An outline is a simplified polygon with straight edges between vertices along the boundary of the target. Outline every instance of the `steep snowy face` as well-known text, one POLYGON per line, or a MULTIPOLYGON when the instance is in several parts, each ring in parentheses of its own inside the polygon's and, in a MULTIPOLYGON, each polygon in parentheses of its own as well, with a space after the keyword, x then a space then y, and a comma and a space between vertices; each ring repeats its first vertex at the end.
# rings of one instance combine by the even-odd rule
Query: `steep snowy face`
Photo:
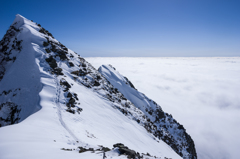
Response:
POLYGON ((37 103, 39 99, 38 94, 41 88, 39 72, 39 68, 35 62, 35 53, 32 46, 31 42, 34 34, 30 33, 35 29, 32 28, 39 28, 28 20, 19 15, 17 15, 14 21, 3 38, 0 42, 0 126, 3 126, 20 122, 33 113, 40 109, 37 103))
MULTIPOLYGON (((172 147, 174 151, 184 158, 189 158, 193 159, 197 158, 195 147, 193 141, 182 125, 177 122, 172 116, 167 113, 163 112, 160 106, 142 93, 136 90, 136 89, 133 85, 127 78, 123 76, 118 72, 117 72, 115 68, 110 65, 103 65, 97 70, 116 88, 130 101, 140 110, 142 111, 144 115, 143 117, 147 119, 148 122, 145 122, 143 125, 148 131, 158 138, 162 140, 172 147)), ((141 124, 141 118, 138 122, 141 124)))

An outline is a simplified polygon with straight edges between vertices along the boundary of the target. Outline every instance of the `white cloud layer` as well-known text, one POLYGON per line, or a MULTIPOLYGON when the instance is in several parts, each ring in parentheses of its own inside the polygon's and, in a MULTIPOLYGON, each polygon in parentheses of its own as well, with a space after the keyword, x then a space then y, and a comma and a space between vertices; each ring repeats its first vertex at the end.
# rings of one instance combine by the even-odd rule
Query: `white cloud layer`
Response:
POLYGON ((85 58, 96 68, 103 64, 112 64, 120 73, 128 78, 134 85, 137 89, 162 106, 163 110, 173 115, 174 118, 184 126, 195 142, 197 153, 199 159, 238 159, 240 155, 239 146, 240 148, 240 140, 239 136, 240 132, 240 57, 202 58, 162 58, 85 58))

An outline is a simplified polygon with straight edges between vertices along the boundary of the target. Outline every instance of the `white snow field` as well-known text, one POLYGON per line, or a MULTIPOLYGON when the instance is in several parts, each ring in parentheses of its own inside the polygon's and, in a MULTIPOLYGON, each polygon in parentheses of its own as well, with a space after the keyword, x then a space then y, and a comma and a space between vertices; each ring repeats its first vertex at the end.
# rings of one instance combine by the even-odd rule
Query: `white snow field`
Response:
POLYGON ((199 159, 239 159, 240 153, 239 149, 240 145, 240 140, 239 136, 240 132, 240 57, 212 57, 207 58, 201 57, 172 57, 146 58, 142 57, 138 58, 129 58, 125 57, 111 58, 84 58, 88 61, 96 68, 100 67, 103 64, 107 65, 110 64, 120 73, 131 81, 138 90, 162 106, 163 110, 172 114, 175 119, 185 126, 186 130, 192 137, 195 143, 197 154, 199 159))
MULTIPOLYGON (((114 143, 122 143, 132 149, 140 153, 148 153, 161 159, 165 158, 180 159, 181 157, 173 151, 171 147, 164 142, 155 138, 152 134, 148 133, 146 129, 135 121, 126 116, 114 107, 112 102, 103 97, 99 92, 104 93, 97 86, 90 89, 77 81, 78 77, 74 79, 70 72, 82 65, 79 61, 80 57, 72 51, 68 49, 67 58, 71 58, 73 67, 67 61, 63 62, 59 57, 55 56, 57 65, 62 68, 63 75, 55 75, 49 71, 51 69, 45 59, 49 59, 53 52, 46 53, 47 47, 43 47, 44 42, 48 40, 53 43, 60 44, 54 39, 45 35, 39 32, 40 27, 35 23, 30 21, 19 15, 17 15, 13 23, 17 22, 16 24, 19 29, 17 33, 17 39, 22 41, 22 51, 12 51, 17 57, 15 62, 8 66, 4 76, 0 84, 0 93, 9 90, 8 93, 2 93, 0 97, 0 102, 15 102, 21 106, 20 116, 21 122, 17 124, 5 126, 0 128, 0 159, 64 159, 68 158, 75 159, 102 159, 104 154, 100 151, 79 153, 78 146, 89 148, 98 148, 102 146, 112 148, 114 143), (80 114, 78 113, 73 114, 66 111, 66 103, 70 99, 66 98, 68 92, 77 92, 80 106, 83 110, 80 114), (62 86, 63 77, 71 85, 68 91, 62 86), (67 149, 71 149, 71 151, 61 150, 62 148, 67 149)), ((106 152, 107 158, 125 159, 128 157, 124 155, 119 156, 116 149, 106 152)), ((4 116, 4 111, 2 110, 0 115, 4 116)), ((93 79, 89 75, 87 80, 93 79)), ((83 66, 91 68, 90 64, 86 63, 89 66, 83 66)), ((146 156, 143 158, 155 158, 146 156)))

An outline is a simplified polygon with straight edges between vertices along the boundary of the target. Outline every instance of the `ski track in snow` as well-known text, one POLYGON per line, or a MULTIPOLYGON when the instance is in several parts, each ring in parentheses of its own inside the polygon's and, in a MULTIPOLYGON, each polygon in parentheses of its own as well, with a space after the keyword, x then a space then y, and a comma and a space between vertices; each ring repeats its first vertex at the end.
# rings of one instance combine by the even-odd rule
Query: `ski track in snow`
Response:
POLYGON ((80 140, 78 140, 78 139, 74 134, 67 126, 64 121, 63 121, 61 112, 61 108, 59 100, 60 96, 60 87, 57 76, 55 78, 56 87, 57 85, 56 92, 56 98, 55 103, 57 108, 58 114, 57 112, 59 119, 59 120, 61 124, 64 128, 71 136, 75 141, 75 142, 80 140))

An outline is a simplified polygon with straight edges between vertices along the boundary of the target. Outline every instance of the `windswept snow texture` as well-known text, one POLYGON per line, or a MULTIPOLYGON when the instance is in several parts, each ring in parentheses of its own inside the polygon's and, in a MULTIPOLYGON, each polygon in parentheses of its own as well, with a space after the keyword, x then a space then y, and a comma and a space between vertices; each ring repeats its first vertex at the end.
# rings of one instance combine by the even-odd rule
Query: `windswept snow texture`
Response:
POLYGON ((128 100, 99 73, 91 64, 74 52, 67 48, 53 37, 53 35, 39 24, 34 23, 18 14, 13 23, 1 42, 0 49, 1 60, 0 103, 0 117, 1 121, 0 136, 0 159, 51 159, 55 158, 62 159, 70 158, 97 159, 103 159, 103 147, 107 147, 111 149, 106 154, 107 158, 126 159, 126 155, 119 156, 118 149, 113 149, 113 144, 122 143, 130 149, 140 153, 143 158, 166 158, 179 159, 181 158, 171 147, 161 140, 157 138, 142 125, 152 126, 148 119, 141 110, 137 108, 128 100), (85 152, 79 153, 83 148, 92 150, 85 152), (147 156, 148 152, 152 157, 147 156))
POLYGON ((240 155, 239 146, 240 148, 240 140, 239 136, 240 132, 240 57, 234 57, 193 58, 189 57, 163 58, 86 58, 93 66, 98 67, 104 64, 111 64, 122 74, 128 78, 140 92, 144 92, 144 94, 155 101, 160 104, 163 110, 172 114, 175 119, 184 125, 184 126, 195 142, 198 158, 203 159, 238 159, 240 155))

